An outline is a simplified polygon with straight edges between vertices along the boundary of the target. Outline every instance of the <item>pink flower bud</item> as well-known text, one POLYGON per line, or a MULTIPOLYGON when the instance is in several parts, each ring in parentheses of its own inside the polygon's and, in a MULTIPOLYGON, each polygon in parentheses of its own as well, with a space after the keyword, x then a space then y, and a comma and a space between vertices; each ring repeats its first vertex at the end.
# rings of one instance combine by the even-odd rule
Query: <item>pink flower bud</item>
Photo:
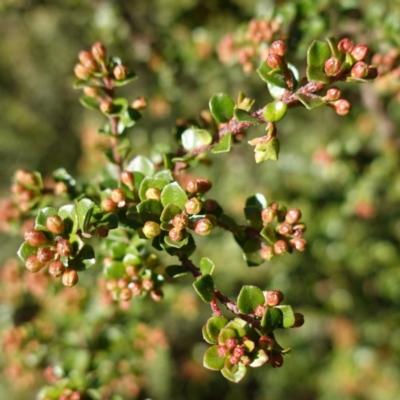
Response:
POLYGON ((125 65, 118 65, 114 67, 113 72, 114 77, 118 80, 122 80, 126 79, 128 71, 125 65))
POLYGON ((361 61, 359 61, 352 67, 351 72, 351 76, 354 78, 358 79, 362 79, 366 77, 368 73, 368 66, 365 62, 361 61))
POLYGON ((347 115, 350 111, 351 107, 351 103, 348 101, 344 99, 340 99, 333 103, 334 107, 335 110, 337 114, 342 116, 347 115))
POLYGON ((326 99, 326 100, 330 101, 334 101, 340 99, 341 93, 340 89, 337 87, 332 87, 327 90, 326 99))
POLYGON ((51 232, 56 234, 60 234, 63 233, 64 229, 64 223, 60 216, 56 215, 51 216, 47 217, 46 222, 46 228, 51 232))
POLYGON ((336 57, 331 57, 325 61, 324 66, 325 72, 328 77, 332 76, 336 74, 340 71, 341 63, 340 59, 336 57))
POLYGON ((369 53, 369 47, 364 44, 357 44, 351 52, 351 54, 354 58, 355 60, 360 61, 365 60, 367 57, 369 53))
POLYGON ((269 306, 275 306, 279 304, 283 301, 284 297, 284 295, 281 291, 277 290, 272 290, 264 292, 265 300, 266 298, 266 304, 269 306))
POLYGON ((106 56, 106 49, 104 45, 100 42, 95 42, 97 43, 94 43, 91 49, 92 54, 94 58, 98 61, 104 61, 104 60, 106 56))
POLYGON ((111 199, 116 203, 124 202, 126 200, 126 196, 125 191, 121 188, 116 188, 112 190, 111 195, 111 199))
POLYGON ((41 262, 37 257, 36 255, 32 255, 28 257, 25 263, 25 266, 30 272, 35 273, 41 270, 45 265, 45 263, 41 262))
POLYGON ((183 214, 178 214, 174 216, 174 218, 172 222, 172 224, 176 229, 180 231, 184 229, 188 226, 189 222, 187 215, 182 213, 183 214))
POLYGON ((352 51, 354 47, 354 43, 348 38, 343 38, 338 44, 338 50, 343 51, 341 52, 347 53, 352 51))
POLYGON ((281 66, 282 66, 282 61, 281 57, 277 54, 269 54, 266 60, 267 65, 271 68, 273 69, 278 68, 281 66))
POLYGON ((274 252, 279 255, 282 255, 288 252, 289 248, 287 242, 283 240, 278 240, 274 245, 274 252))
POLYGON ((287 48, 285 42, 281 40, 277 40, 272 43, 270 49, 270 54, 276 54, 282 57, 286 54, 287 48))
POLYGON ((168 235, 171 240, 175 242, 179 242, 183 237, 182 231, 177 229, 178 228, 173 228, 169 230, 168 235))
POLYGON ((44 243, 46 239, 45 235, 42 231, 38 231, 34 229, 29 229, 31 230, 26 231, 24 235, 25 241, 31 246, 36 247, 44 243))
POLYGON ((45 264, 50 261, 54 258, 55 252, 48 247, 42 247, 38 249, 37 254, 37 259, 41 262, 45 264))
POLYGON ((60 260, 57 260, 50 263, 48 271, 50 275, 56 278, 57 278, 62 275, 65 270, 65 266, 64 265, 60 260))

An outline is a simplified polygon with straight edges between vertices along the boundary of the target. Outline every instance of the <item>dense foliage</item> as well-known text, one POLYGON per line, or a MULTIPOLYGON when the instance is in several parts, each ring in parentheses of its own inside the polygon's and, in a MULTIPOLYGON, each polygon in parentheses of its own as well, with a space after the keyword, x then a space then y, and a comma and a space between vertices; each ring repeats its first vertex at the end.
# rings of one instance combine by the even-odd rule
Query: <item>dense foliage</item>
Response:
POLYGON ((231 2, 223 7, 211 2, 157 0, 151 7, 144 3, 67 1, 64 5, 5 0, 0 7, 3 58, 0 65, 2 167, 12 184, 10 194, 3 179, 0 224, 2 232, 1 305, 2 369, 1 391, 13 398, 66 399, 242 399, 337 399, 396 399, 400 395, 396 311, 399 301, 398 243, 400 239, 398 203, 400 198, 397 126, 400 81, 398 8, 392 3, 385 4, 324 1, 231 2), (76 75, 75 88, 83 91, 79 102, 94 110, 81 111, 73 87, 72 69, 76 75))

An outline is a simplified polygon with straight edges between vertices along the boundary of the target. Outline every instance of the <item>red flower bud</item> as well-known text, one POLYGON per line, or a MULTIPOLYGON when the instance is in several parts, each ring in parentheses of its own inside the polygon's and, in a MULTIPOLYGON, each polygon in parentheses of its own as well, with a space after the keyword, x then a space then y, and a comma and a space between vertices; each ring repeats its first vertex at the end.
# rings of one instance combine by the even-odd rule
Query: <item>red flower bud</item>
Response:
POLYGON ((267 58, 266 61, 267 65, 271 68, 273 69, 281 67, 283 62, 282 61, 281 57, 277 54, 272 54, 270 53, 267 58))
POLYGON ((186 187, 186 191, 189 193, 197 193, 199 190, 199 185, 197 181, 198 180, 192 179, 187 183, 186 187))
POLYGON ((38 231, 34 229, 29 229, 31 230, 26 231, 24 235, 25 241, 31 246, 36 247, 42 244, 46 241, 46 237, 44 233, 42 231, 38 231))
POLYGON ((184 229, 188 226, 189 222, 187 215, 182 213, 183 214, 178 214, 174 216, 174 218, 172 222, 172 224, 176 229, 180 231, 184 229))
POLYGON ((169 230, 168 234, 170 239, 175 242, 179 242, 183 238, 183 234, 182 231, 176 228, 173 228, 169 230))
POLYGON ((275 341, 274 339, 266 335, 262 335, 264 336, 261 336, 258 342, 259 348, 260 346, 263 350, 270 351, 272 350, 274 345, 275 341))
POLYGON ((91 49, 92 54, 94 58, 98 61, 104 61, 104 60, 106 56, 106 49, 104 45, 100 42, 95 42, 97 43, 94 43, 91 49))
POLYGON ((29 187, 35 186, 37 185, 37 181, 35 175, 32 173, 28 171, 21 169, 20 169, 16 171, 14 175, 14 179, 19 183, 25 186, 31 186, 29 187))
POLYGON ((263 260, 271 260, 274 256, 275 255, 274 250, 271 246, 264 246, 261 248, 260 255, 263 260))
POLYGON ((132 297, 132 291, 128 288, 124 288, 123 290, 122 288, 118 296, 120 300, 125 301, 129 301, 132 297))
POLYGON ((351 52, 351 54, 354 58, 355 60, 360 61, 365 60, 367 57, 369 53, 369 47, 364 44, 357 44, 351 52))
POLYGON ((258 318, 262 318, 265 312, 266 307, 263 305, 259 305, 255 308, 254 313, 258 318))
POLYGON ((272 353, 271 355, 270 362, 272 367, 274 368, 278 368, 282 366, 284 361, 283 358, 282 354, 278 353, 272 353))
POLYGON ((57 260, 50 263, 48 271, 50 275, 56 278, 57 278, 62 275, 65 270, 65 266, 64 265, 60 260, 57 260))
POLYGON ((202 235, 206 235, 210 234, 213 228, 213 224, 210 219, 206 218, 204 218, 195 222, 194 227, 194 231, 199 234, 202 235))
POLYGON ((287 242, 283 240, 278 240, 274 245, 274 252, 279 255, 282 255, 288 252, 289 248, 287 242))
POLYGON ((85 80, 89 78, 90 74, 89 70, 86 68, 81 64, 76 64, 74 68, 74 72, 75 76, 79 79, 85 80))
POLYGON ((130 279, 126 278, 127 277, 122 277, 117 280, 117 284, 118 288, 123 289, 128 287, 130 283, 130 279))
POLYGON ((301 211, 297 208, 292 208, 288 210, 285 217, 285 221, 289 223, 290 224, 294 224, 298 222, 300 220, 301 216, 301 211))
POLYGON ((64 223, 60 216, 56 215, 53 215, 46 218, 46 228, 51 232, 56 234, 60 234, 63 233, 64 229, 64 223))
POLYGON ((79 278, 77 271, 72 269, 66 269, 63 274, 62 277, 62 282, 64 286, 71 287, 75 286, 78 282, 79 278))
POLYGON ((296 237, 290 241, 291 246, 297 250, 301 252, 305 250, 307 242, 306 241, 306 240, 300 237, 296 237))
POLYGON ((239 363, 239 359, 233 355, 232 354, 229 358, 229 362, 233 365, 235 365, 239 363))
POLYGON ((131 107, 137 110, 142 110, 146 109, 147 105, 147 100, 143 97, 138 97, 136 100, 135 99, 131 105, 131 107))
POLYGON ((286 236, 291 234, 292 233, 292 229, 291 225, 287 222, 286 221, 282 223, 281 223, 278 228, 278 232, 282 235, 286 236))
POLYGON ((98 95, 99 94, 97 89, 96 88, 87 86, 88 87, 84 87, 83 90, 84 94, 89 97, 96 98, 98 95))
POLYGON ((368 68, 368 72, 366 77, 364 78, 369 79, 375 79, 378 75, 378 70, 377 68, 373 66, 369 66, 368 68))
POLYGON ((143 278, 142 284, 142 288, 147 291, 149 291, 153 290, 154 286, 154 281, 152 279, 148 278, 144 279, 143 278))
POLYGON ((283 301, 284 297, 284 295, 281 291, 277 290, 272 290, 264 292, 265 300, 266 298, 266 304, 269 306, 275 306, 279 304, 283 301))
POLYGON ((277 214, 277 211, 275 210, 270 206, 265 209, 262 210, 261 216, 264 223, 267 224, 273 221, 277 214))
POLYGON ((245 355, 245 347, 242 345, 238 346, 237 345, 233 351, 234 358, 235 357, 239 359, 244 355, 245 355))
POLYGON ((111 199, 116 203, 124 202, 126 199, 126 195, 123 189, 121 188, 116 188, 112 190, 111 195, 111 199))
POLYGON ((286 53, 287 49, 285 42, 281 40, 277 40, 272 43, 270 49, 270 54, 276 54, 283 57, 286 53))
POLYGON ((41 262, 45 264, 53 259, 55 254, 53 250, 52 250, 48 247, 42 247, 38 249, 37 254, 37 259, 41 262))
POLYGON ((348 38, 343 38, 338 44, 338 50, 343 51, 341 52, 347 53, 352 51, 354 47, 354 43, 348 38))
POLYGON ((199 178, 195 180, 198 184, 198 191, 202 193, 206 193, 207 192, 211 189, 212 185, 211 181, 209 179, 203 178, 199 178))
POLYGON ((361 79, 366 77, 368 73, 368 66, 365 62, 361 61, 359 61, 352 67, 351 71, 351 75, 352 77, 357 79, 361 79))
POLYGON ((227 346, 223 345, 219 345, 218 348, 218 355, 221 357, 225 356, 226 353, 228 349, 227 346))
POLYGON ((126 79, 128 71, 125 65, 118 65, 114 67, 113 72, 114 77, 118 80, 122 80, 126 79))
POLYGON ((332 103, 337 114, 342 116, 347 115, 350 111, 351 107, 351 103, 348 101, 344 99, 340 99, 333 103, 332 103))
POLYGON ((134 181, 134 176, 132 172, 127 170, 125 170, 121 172, 121 181, 132 190, 133 189, 134 181))
POLYGON ((334 101, 340 99, 341 93, 340 89, 337 87, 332 87, 327 90, 326 99, 326 100, 330 101, 334 101))
POLYGON ((88 51, 82 50, 78 55, 79 60, 80 62, 88 71, 93 72, 97 70, 98 66, 92 54, 88 51))
POLYGON ((336 57, 330 57, 325 61, 324 66, 325 72, 328 77, 332 76, 336 74, 340 71, 341 63, 340 59, 336 57))
POLYGON ((117 207, 117 203, 116 203, 110 198, 104 198, 101 203, 101 207, 104 211, 109 212, 110 212, 114 211, 117 207))
POLYGON ((45 263, 41 262, 37 257, 36 255, 32 255, 28 257, 25 263, 25 266, 30 272, 35 273, 41 270, 45 265, 45 263))
POLYGON ((62 239, 57 242, 56 250, 58 255, 59 255, 62 257, 69 257, 72 253, 73 248, 71 243, 70 243, 68 239, 62 239))
POLYGON ((229 336, 226 340, 225 344, 226 346, 229 350, 233 350, 237 345, 237 339, 230 337, 229 336))

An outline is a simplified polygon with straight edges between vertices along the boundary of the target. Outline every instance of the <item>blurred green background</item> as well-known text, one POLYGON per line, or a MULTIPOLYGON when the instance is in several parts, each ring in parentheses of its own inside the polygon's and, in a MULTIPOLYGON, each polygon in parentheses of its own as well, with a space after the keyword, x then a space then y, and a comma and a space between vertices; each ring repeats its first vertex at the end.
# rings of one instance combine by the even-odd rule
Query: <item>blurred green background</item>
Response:
MULTIPOLYGON (((268 199, 301 208, 308 227, 306 234, 309 246, 305 253, 279 257, 257 268, 247 268, 240 251, 228 233, 214 233, 209 237, 199 239, 195 261, 206 255, 217 265, 215 280, 222 291, 234 299, 242 284, 259 284, 262 289, 279 289, 285 293, 285 302, 304 314, 307 323, 300 329, 281 332, 278 337, 283 345, 293 349, 281 369, 273 370, 267 367, 249 371, 248 376, 237 385, 225 381, 220 374, 202 369, 202 355, 207 347, 201 338, 201 327, 209 314, 209 308, 196 298, 189 279, 167 287, 165 302, 155 305, 145 301, 132 302, 132 310, 112 316, 94 302, 90 289, 94 278, 82 283, 81 309, 68 310, 68 297, 61 299, 66 306, 57 317, 44 307, 49 319, 54 318, 60 337, 46 339, 41 351, 58 356, 75 348, 62 332, 82 328, 94 313, 97 325, 114 338, 105 359, 130 358, 126 335, 137 336, 137 320, 165 330, 162 346, 156 338, 155 354, 146 361, 145 371, 136 382, 138 390, 122 395, 124 399, 172 399, 337 400, 396 400, 400 398, 400 276, 399 253, 400 227, 399 102, 396 98, 400 83, 395 79, 371 85, 348 84, 340 86, 354 108, 347 117, 339 117, 328 107, 312 111, 294 109, 279 125, 281 152, 279 161, 255 165, 252 147, 242 144, 228 155, 212 155, 212 168, 198 167, 196 175, 210 178, 214 184, 209 196, 220 202, 226 211, 244 221, 242 214, 245 197, 254 192, 264 193, 268 199)), ((222 36, 257 16, 277 16, 289 38, 289 59, 304 74, 307 48, 313 39, 322 39, 328 35, 349 36, 357 43, 368 43, 373 52, 385 52, 400 45, 400 1, 345 1, 167 0, 136 1, 74 0, 55 1, 37 0, 1 0, 0 10, 0 193, 5 196, 16 168, 36 169, 45 175, 62 166, 81 180, 92 178, 101 159, 97 151, 96 129, 101 125, 102 117, 79 106, 79 93, 72 88, 74 67, 78 52, 99 40, 137 72, 139 79, 122 92, 130 98, 145 96, 149 101, 149 108, 131 134, 138 153, 151 157, 153 148, 173 143, 172 129, 177 118, 196 118, 214 92, 225 91, 235 99, 239 90, 256 99, 260 107, 270 99, 265 86, 255 73, 245 75, 239 65, 221 65, 215 49, 222 36)), ((34 398, 42 382, 38 372, 34 381, 17 382, 7 370, 7 357, 0 356, 0 366, 7 372, 0 377, 0 392, 15 400, 34 398)), ((15 311, 21 303, 17 296, 1 300, 0 328, 4 333, 15 321, 15 311)), ((0 232, 0 262, 13 257, 22 239, 0 232)), ((25 349, 19 356, 27 369, 40 370, 41 362, 27 362, 29 351, 25 349)), ((249 138, 260 135, 262 129, 252 128, 249 138)), ((144 354, 132 351, 132 360, 144 354)))

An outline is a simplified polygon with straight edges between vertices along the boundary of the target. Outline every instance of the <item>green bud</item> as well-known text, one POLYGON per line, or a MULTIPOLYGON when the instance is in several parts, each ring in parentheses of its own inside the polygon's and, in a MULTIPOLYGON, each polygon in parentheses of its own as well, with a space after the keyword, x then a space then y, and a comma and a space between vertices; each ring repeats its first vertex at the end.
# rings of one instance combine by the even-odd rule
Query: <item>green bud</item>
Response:
POLYGON ((161 229, 159 224, 155 222, 151 221, 147 221, 144 226, 143 229, 143 233, 147 238, 152 239, 159 235, 161 233, 161 229))

